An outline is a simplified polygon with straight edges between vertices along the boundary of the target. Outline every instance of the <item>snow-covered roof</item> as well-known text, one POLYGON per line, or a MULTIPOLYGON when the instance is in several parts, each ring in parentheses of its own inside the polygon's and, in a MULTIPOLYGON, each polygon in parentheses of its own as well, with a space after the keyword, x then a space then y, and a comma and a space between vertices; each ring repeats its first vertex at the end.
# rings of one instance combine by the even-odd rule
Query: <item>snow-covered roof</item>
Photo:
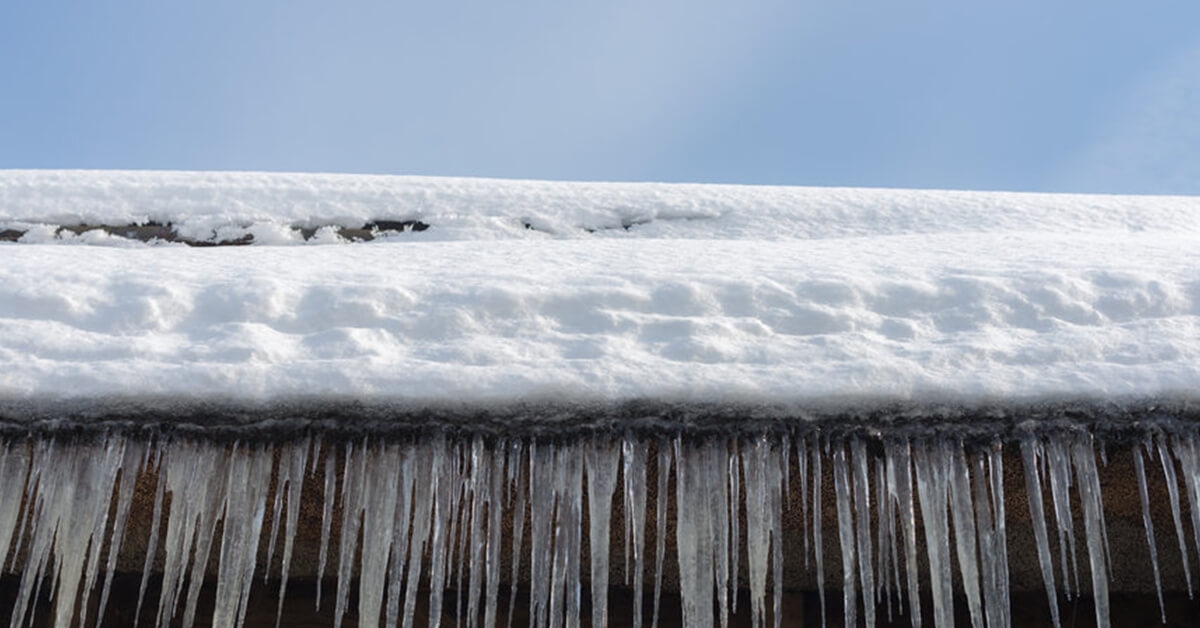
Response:
POLYGON ((1200 387, 1200 198, 648 184, 571 183, 375 176, 226 173, 0 171, 0 233, 15 241, 0 242, 0 397, 8 400, 121 396, 212 396, 251 400, 320 395, 386 400, 520 401, 536 399, 812 402, 833 399, 869 399, 1195 396, 1200 387), (194 243, 252 241, 252 246, 200 247, 61 227, 149 225, 194 243), (371 233, 372 242, 347 243, 348 233, 371 233))

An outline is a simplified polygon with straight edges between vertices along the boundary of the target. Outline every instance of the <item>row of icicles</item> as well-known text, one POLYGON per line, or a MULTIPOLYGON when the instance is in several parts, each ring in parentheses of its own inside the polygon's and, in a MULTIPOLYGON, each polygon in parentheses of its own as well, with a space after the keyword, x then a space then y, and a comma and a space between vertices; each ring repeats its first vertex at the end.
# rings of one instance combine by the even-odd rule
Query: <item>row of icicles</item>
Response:
MULTIPOLYGON (((804 522, 804 559, 814 567, 825 619, 825 576, 822 535, 835 534, 841 562, 845 625, 875 625, 880 608, 899 608, 916 625, 952 626, 954 596, 964 596, 973 627, 1011 625, 1001 443, 966 449, 958 440, 886 437, 870 451, 866 440, 781 436, 653 439, 594 436, 567 442, 434 436, 413 441, 324 445, 312 438, 281 444, 217 444, 180 439, 141 440, 114 434, 87 445, 40 439, 5 444, 0 462, 0 557, 24 555, 11 626, 29 623, 42 588, 52 589, 56 626, 88 625, 86 597, 99 595, 99 616, 103 616, 140 473, 157 477, 148 549, 137 608, 157 625, 192 625, 211 552, 218 553, 213 626, 241 626, 264 540, 267 565, 280 552, 279 607, 285 595, 306 476, 325 469, 319 574, 336 572, 335 625, 340 625, 349 606, 352 580, 359 582, 356 604, 359 625, 413 626, 419 589, 428 593, 428 623, 437 626, 444 609, 444 591, 455 588, 462 622, 468 627, 511 625, 516 592, 522 561, 529 572, 529 622, 536 626, 578 626, 583 620, 582 589, 591 587, 591 626, 607 625, 611 516, 614 497, 623 500, 624 559, 635 601, 653 595, 649 618, 633 603, 632 625, 658 625, 666 536, 673 525, 684 626, 726 626, 741 589, 748 589, 752 624, 777 626, 789 610, 781 607, 783 510, 799 509, 804 522), (147 577, 158 554, 164 558, 158 603, 146 602, 147 577), (822 501, 831 475, 838 529, 822 530, 822 501), (649 523, 648 494, 663 496, 674 490, 676 512, 657 506, 649 523), (928 581, 933 606, 921 606, 921 580, 928 581), (647 547, 647 524, 656 526, 654 549, 647 547), (340 537, 331 539, 332 519, 340 514, 340 537), (502 546, 519 557, 502 566, 502 546), (590 574, 582 573, 585 538, 590 574), (918 574, 919 550, 930 569, 918 574), (650 464, 660 471, 647 484, 650 464), (960 589, 951 587, 954 564, 960 589)), ((1018 440, 1040 565, 1054 623, 1059 626, 1057 592, 1080 593, 1079 561, 1086 560, 1098 626, 1107 626, 1109 557, 1095 447, 1086 432, 1018 440), (1077 557, 1071 491, 1083 515, 1084 554, 1077 557), (1060 553, 1049 550, 1052 526, 1060 553)), ((1165 478, 1184 567, 1189 564, 1180 487, 1186 492, 1196 550, 1200 555, 1200 443, 1193 435, 1152 438, 1135 448, 1134 461, 1161 609, 1162 595, 1146 485, 1147 461, 1157 459, 1165 478)))

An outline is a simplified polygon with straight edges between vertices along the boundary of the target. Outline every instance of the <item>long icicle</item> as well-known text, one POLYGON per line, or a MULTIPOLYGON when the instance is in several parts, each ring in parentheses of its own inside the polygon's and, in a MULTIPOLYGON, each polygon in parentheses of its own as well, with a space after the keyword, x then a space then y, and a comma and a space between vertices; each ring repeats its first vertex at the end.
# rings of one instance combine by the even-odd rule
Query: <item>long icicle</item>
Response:
MULTIPOLYGON (((500 624, 501 527, 511 518, 513 554, 531 553, 530 625, 554 628, 609 622, 608 583, 613 496, 620 486, 635 604, 641 605, 649 441, 604 433, 573 440, 523 441, 439 434, 408 441, 357 442, 326 451, 322 550, 331 530, 338 530, 336 622, 341 620, 356 589, 360 625, 414 625, 417 590, 428 591, 430 624, 455 616, 468 628, 500 624), (592 608, 584 610, 582 589, 590 584, 592 608), (530 524, 531 548, 522 547, 525 522, 530 524)), ((141 440, 115 434, 93 441, 6 442, 0 450, 0 468, 22 491, 0 508, 0 540, 23 557, 11 626, 34 624, 39 607, 51 600, 56 627, 102 620, 103 611, 89 618, 98 594, 102 609, 139 474, 153 480, 136 491, 154 499, 146 567, 163 558, 155 625, 192 625, 212 553, 216 554, 214 623, 236 627, 246 620, 250 588, 261 556, 281 547, 284 579, 300 515, 300 490, 310 466, 311 442, 219 444, 189 439, 141 440)), ((1002 441, 967 444, 945 435, 828 438, 815 434, 796 440, 798 513, 809 533, 824 615, 821 527, 822 464, 831 463, 846 622, 874 624, 880 605, 906 607, 914 625, 928 618, 920 604, 922 577, 931 582, 933 625, 951 626, 955 600, 964 601, 974 626, 993 628, 1011 625, 1002 441), (930 572, 918 574, 917 536, 923 533, 930 572)), ((738 552, 745 541, 750 624, 782 623, 783 521, 792 445, 774 434, 730 440, 724 436, 679 436, 659 444, 654 619, 657 623, 668 523, 674 523, 684 620, 690 626, 736 625, 738 552), (676 494, 674 521, 669 521, 671 482, 676 494)), ((1091 593, 1099 627, 1108 625, 1111 559, 1098 464, 1104 452, 1087 430, 1025 435, 1019 442, 1036 552, 1054 625, 1060 625, 1059 594, 1091 593), (1075 537, 1072 516, 1080 518, 1090 590, 1076 582, 1070 547, 1075 537), (1051 502, 1062 547, 1052 552, 1046 502, 1051 502)), ((1189 568, 1181 484, 1193 519, 1200 505, 1200 444, 1192 433, 1167 432, 1132 449, 1132 463, 1160 611, 1166 619, 1144 453, 1159 456, 1185 569, 1189 568)), ((513 562, 510 585, 522 574, 513 562)))
POLYGON ((657 442, 657 482, 656 505, 656 536, 655 579, 652 618, 652 628, 657 628, 662 588, 662 573, 665 554, 666 531, 668 502, 668 480, 672 464, 672 450, 670 441, 663 439, 657 442))
POLYGON ((627 537, 627 544, 631 545, 633 564, 633 628, 641 628, 643 621, 645 526, 647 491, 646 468, 648 457, 648 444, 645 440, 626 437, 622 443, 623 472, 625 503, 628 524, 627 537))
POLYGON ((1054 573, 1049 545, 1039 461, 1040 448, 1035 438, 1030 436, 1023 439, 1020 444, 1026 481, 1026 493, 1030 510, 1031 524, 1033 528, 1039 559, 1039 563, 1051 613, 1053 625, 1057 628, 1061 625, 1057 601, 1058 599, 1054 573))
POLYGON ((1142 509, 1143 521, 1155 582, 1157 598, 1160 610, 1161 623, 1166 624, 1166 612, 1162 592, 1162 588, 1153 523, 1150 516, 1150 505, 1145 467, 1141 447, 1135 445, 1133 449, 1133 457, 1142 509))
POLYGON ((1104 516, 1094 450, 1089 438, 1080 436, 1075 439, 1071 446, 1071 456, 1079 486, 1080 496, 1083 508, 1088 554, 1092 577, 1092 588, 1097 628, 1106 628, 1109 624, 1108 591, 1108 573, 1106 567, 1107 546, 1104 540, 1105 534, 1104 516))
POLYGON ((609 525, 611 514, 612 496, 616 486, 620 449, 617 443, 606 438, 594 438, 585 451, 587 484, 592 596, 592 626, 606 626, 608 622, 608 612, 607 595, 608 591, 609 525))
POLYGON ((933 604, 934 623, 939 628, 953 627, 953 602, 950 572, 949 530, 947 516, 947 444, 943 442, 914 443, 913 454, 917 489, 924 526, 927 553, 930 568, 933 604))
POLYGON ((766 503, 768 499, 765 474, 766 457, 765 444, 761 438, 741 447, 741 457, 744 470, 747 519, 746 531, 747 543, 747 559, 749 570, 751 623, 756 628, 766 625, 765 596, 769 538, 767 524, 763 515, 767 509, 766 503))
POLYGON ((1193 595, 1192 578, 1184 529, 1180 510, 1179 487, 1176 473, 1175 464, 1163 438, 1159 437, 1156 444, 1164 476, 1177 537, 1181 560, 1187 585, 1187 592, 1190 599, 1193 595))
POLYGON ((843 580, 843 609, 846 625, 857 626, 856 557, 851 489, 844 445, 834 446, 832 461, 835 497, 838 519, 839 538, 842 558, 843 580))
POLYGON ((855 438, 851 443, 851 456, 853 487, 853 503, 856 514, 854 535, 856 540, 859 571, 865 623, 868 628, 874 628, 876 619, 875 614, 876 607, 874 571, 877 563, 873 563, 873 553, 870 530, 870 499, 868 466, 869 462, 864 440, 855 438))
POLYGON ((816 563, 816 572, 822 628, 827 625, 827 613, 824 582, 823 545, 822 536, 822 509, 821 505, 822 487, 822 469, 819 436, 814 436, 810 458, 813 464, 813 471, 812 475, 813 487, 812 529, 813 539, 814 562, 816 563))

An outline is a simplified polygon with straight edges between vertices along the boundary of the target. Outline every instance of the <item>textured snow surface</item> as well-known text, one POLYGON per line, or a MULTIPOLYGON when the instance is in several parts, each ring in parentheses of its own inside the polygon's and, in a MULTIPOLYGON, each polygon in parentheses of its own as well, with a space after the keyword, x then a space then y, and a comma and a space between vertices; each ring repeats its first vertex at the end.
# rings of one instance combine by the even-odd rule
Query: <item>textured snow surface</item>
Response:
POLYGON ((990 193, 637 184, 585 184, 327 175, 0 171, 0 228, 29 230, 21 243, 0 243, 0 394, 8 399, 113 395, 220 395, 254 399, 320 394, 417 400, 636 399, 809 401, 836 398, 949 398, 1193 395, 1200 387, 1200 198, 1116 197, 990 193), (198 238, 226 229, 258 233, 327 225, 357 227, 374 220, 421 220, 431 228, 354 245, 193 248, 128 242, 100 234, 55 236, 52 225, 169 223, 198 238), (64 242, 122 243, 122 247, 60 246, 64 242))

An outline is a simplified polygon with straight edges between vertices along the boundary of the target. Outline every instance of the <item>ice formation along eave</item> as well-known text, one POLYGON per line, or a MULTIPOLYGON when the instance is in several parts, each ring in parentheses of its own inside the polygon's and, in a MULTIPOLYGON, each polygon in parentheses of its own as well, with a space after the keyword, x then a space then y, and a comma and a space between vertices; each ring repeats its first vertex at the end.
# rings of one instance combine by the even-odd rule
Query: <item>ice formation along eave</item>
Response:
MULTIPOLYGON (((12 625, 35 616, 42 586, 53 588, 56 625, 65 627, 95 611, 101 616, 130 522, 152 512, 149 535, 127 544, 145 549, 137 608, 157 626, 193 624, 202 583, 216 579, 213 624, 239 627, 245 619, 253 580, 261 575, 275 576, 283 600, 304 502, 322 507, 303 524, 320 527, 317 568, 306 575, 328 576, 326 604, 334 604, 335 627, 356 601, 359 625, 410 625, 457 615, 469 625, 502 626, 516 599, 515 583, 526 583, 530 626, 577 625, 586 613, 582 595, 589 590, 594 626, 620 614, 638 626, 657 622, 666 559, 677 565, 684 626, 726 625, 741 590, 752 626, 765 626, 794 610, 780 604, 783 588, 801 570, 816 580, 822 615, 829 596, 841 596, 847 625, 873 626, 895 612, 919 625, 954 626, 954 600, 965 600, 972 627, 1012 625, 1012 589, 1023 584, 1010 573, 1011 559, 1031 548, 1048 596, 1046 609, 1055 623, 1083 595, 1091 598, 1097 625, 1109 625, 1109 580, 1128 580, 1130 539, 1110 543, 1108 523, 1128 524, 1105 516, 1100 475, 1114 454, 1082 429, 971 443, 937 434, 832 435, 816 433, 694 437, 599 434, 570 439, 430 433, 420 438, 325 441, 319 434, 274 442, 217 442, 177 436, 110 433, 97 439, 6 440, 1 450, 0 550, 26 557, 11 566, 20 576, 12 625), (607 604, 608 588, 622 574, 642 606, 620 609, 607 604), (1009 494, 1023 490, 1029 507, 1028 520, 1009 512, 1009 494), (157 593, 145 594, 152 570, 163 579, 157 593), (1024 477, 1014 487, 1005 463, 1019 467, 1024 477), (152 488, 135 499, 135 480, 152 488)), ((1192 588, 1193 542, 1200 548, 1200 436, 1195 423, 1146 434, 1120 449, 1137 481, 1149 559, 1140 556, 1159 595, 1192 588), (1155 546, 1155 524, 1178 540, 1178 560, 1173 542, 1155 546)))

